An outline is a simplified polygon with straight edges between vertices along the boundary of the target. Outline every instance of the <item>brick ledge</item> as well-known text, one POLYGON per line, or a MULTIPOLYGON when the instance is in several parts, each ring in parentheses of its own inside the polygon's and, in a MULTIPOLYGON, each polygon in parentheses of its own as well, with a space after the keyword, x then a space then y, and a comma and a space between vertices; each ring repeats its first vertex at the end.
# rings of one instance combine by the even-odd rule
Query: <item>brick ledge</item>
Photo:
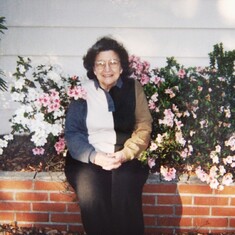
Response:
MULTIPOLYGON (((65 176, 63 172, 27 172, 7 171, 0 171, 0 176, 1 180, 22 180, 22 181, 26 180, 30 180, 51 181, 59 181, 57 182, 65 181, 65 176)), ((180 184, 206 184, 202 182, 195 176, 191 176, 188 179, 188 175, 182 175, 179 180, 167 181, 160 179, 159 175, 154 174, 150 174, 148 180, 147 179, 147 184, 161 183, 168 184, 173 184, 177 183, 180 184)))

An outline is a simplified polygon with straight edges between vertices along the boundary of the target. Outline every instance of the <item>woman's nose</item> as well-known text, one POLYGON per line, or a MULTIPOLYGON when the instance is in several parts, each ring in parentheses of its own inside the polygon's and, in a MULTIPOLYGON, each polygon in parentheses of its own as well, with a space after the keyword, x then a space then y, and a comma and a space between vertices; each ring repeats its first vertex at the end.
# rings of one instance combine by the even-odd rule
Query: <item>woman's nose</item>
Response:
POLYGON ((109 71, 110 69, 110 65, 108 61, 105 63, 105 68, 104 69, 105 71, 109 71))

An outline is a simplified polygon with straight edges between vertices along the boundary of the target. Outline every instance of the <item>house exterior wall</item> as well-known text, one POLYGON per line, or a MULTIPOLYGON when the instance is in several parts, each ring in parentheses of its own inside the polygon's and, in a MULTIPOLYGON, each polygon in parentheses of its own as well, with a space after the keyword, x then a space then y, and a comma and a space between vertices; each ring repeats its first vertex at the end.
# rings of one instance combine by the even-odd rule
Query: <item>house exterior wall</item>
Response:
MULTIPOLYGON (((130 54, 134 54, 150 62, 152 67, 160 67, 164 65, 167 57, 174 56, 178 62, 186 66, 209 66, 208 53, 213 50, 213 45, 223 42, 225 50, 231 50, 235 48, 235 17, 234 13, 235 5, 233 0, 149 0, 143 1, 137 0, 24 0, 0 0, 0 16, 6 17, 6 25, 8 29, 1 35, 0 48, 0 67, 7 76, 6 80, 10 83, 16 66, 17 56, 29 56, 36 65, 45 63, 60 64, 66 73, 73 75, 85 76, 85 72, 82 65, 82 58, 88 48, 100 37, 104 35, 112 35, 123 43, 128 49, 130 54)), ((0 134, 4 134, 10 131, 9 121, 17 105, 11 102, 9 93, 0 91, 0 134)))

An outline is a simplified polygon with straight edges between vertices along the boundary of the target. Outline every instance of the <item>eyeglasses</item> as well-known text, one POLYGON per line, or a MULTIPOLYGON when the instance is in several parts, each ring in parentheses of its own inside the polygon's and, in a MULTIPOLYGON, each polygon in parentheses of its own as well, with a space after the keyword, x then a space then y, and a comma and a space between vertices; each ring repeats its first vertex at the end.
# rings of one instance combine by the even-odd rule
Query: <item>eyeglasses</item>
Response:
POLYGON ((99 70, 104 70, 105 67, 108 62, 109 67, 113 70, 117 69, 119 67, 120 63, 120 61, 116 59, 112 59, 108 61, 106 61, 100 60, 95 62, 95 67, 99 70))

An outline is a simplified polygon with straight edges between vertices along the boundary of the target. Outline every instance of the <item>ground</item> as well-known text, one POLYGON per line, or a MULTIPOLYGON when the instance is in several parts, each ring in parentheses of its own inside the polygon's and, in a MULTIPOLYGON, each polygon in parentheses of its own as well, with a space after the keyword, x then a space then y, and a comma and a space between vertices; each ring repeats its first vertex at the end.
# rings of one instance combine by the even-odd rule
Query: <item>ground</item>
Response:
MULTIPOLYGON (((0 225, 0 234, 7 235, 86 235, 83 233, 76 233, 61 231, 55 229, 43 228, 22 228, 16 227, 12 225, 0 225)), ((222 233, 212 234, 214 233, 204 234, 196 232, 189 232, 191 233, 173 234, 176 235, 234 235, 234 233, 224 234, 226 233, 222 233)), ((150 234, 153 235, 155 234, 150 234)), ((111 233, 110 235, 112 235, 111 233)), ((170 233, 169 235, 171 235, 170 233)))

